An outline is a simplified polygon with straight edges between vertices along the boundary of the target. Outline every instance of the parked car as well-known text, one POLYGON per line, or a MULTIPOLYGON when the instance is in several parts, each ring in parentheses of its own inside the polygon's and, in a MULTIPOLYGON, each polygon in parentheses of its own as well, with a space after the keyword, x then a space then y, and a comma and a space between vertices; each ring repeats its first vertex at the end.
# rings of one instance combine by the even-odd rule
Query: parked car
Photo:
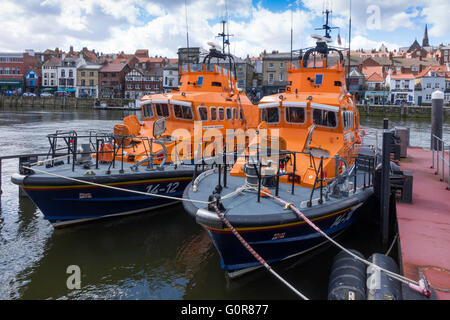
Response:
POLYGON ((53 97, 53 95, 52 94, 47 92, 44 92, 39 95, 42 97, 53 97))
POLYGON ((55 95, 57 97, 65 97, 63 96, 67 97, 71 97, 71 94, 67 92, 56 92, 55 95))
POLYGON ((26 92, 22 94, 24 95, 22 96, 31 97, 36 97, 36 94, 30 92, 26 92))

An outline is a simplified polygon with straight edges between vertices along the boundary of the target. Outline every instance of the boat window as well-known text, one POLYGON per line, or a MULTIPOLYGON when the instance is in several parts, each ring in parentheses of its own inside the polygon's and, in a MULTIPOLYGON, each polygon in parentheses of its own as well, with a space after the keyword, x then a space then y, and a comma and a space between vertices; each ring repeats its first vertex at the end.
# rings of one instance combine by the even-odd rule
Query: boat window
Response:
POLYGON ((344 129, 348 129, 353 127, 353 112, 351 111, 343 111, 342 113, 343 125, 344 129))
POLYGON ((305 123, 305 108, 299 107, 287 107, 286 110, 286 122, 290 123, 301 124, 305 123))
POLYGON ((193 120, 193 116, 192 107, 188 106, 173 105, 173 107, 174 113, 176 118, 187 120, 193 120))
POLYGON ((236 108, 231 109, 233 110, 233 118, 234 120, 238 120, 238 117, 236 108))
POLYGON ((324 110, 320 109, 313 109, 313 123, 317 125, 326 127, 335 128, 337 125, 337 113, 333 111, 324 110))
POLYGON ((156 103, 155 106, 156 112, 158 116, 163 117, 169 117, 170 113, 169 114, 169 109, 168 104, 162 104, 156 103))
POLYGON ((217 119, 217 112, 215 107, 211 107, 210 110, 211 121, 216 121, 217 119))
POLYGON ((198 107, 198 114, 200 121, 208 121, 208 109, 206 107, 202 106, 200 107, 198 107))
POLYGON ((239 120, 244 120, 244 115, 243 110, 240 106, 239 111, 239 120))
POLYGON ((279 109, 278 107, 274 107, 272 108, 265 108, 261 110, 261 121, 264 121, 268 123, 279 123, 280 121, 279 113, 279 109))
POLYGON ((317 85, 321 86, 323 83, 323 74, 316 74, 315 81, 315 85, 317 85))
POLYGON ((154 112, 152 104, 147 104, 143 106, 144 116, 146 118, 153 118, 154 116, 154 112))
POLYGON ((231 120, 233 119, 232 117, 232 113, 231 108, 226 108, 226 118, 227 120, 231 120))
POLYGON ((221 107, 218 108, 219 117, 219 121, 224 121, 225 117, 224 109, 221 107))
POLYGON ((211 84, 212 86, 221 87, 222 85, 222 83, 220 82, 212 82, 211 84))

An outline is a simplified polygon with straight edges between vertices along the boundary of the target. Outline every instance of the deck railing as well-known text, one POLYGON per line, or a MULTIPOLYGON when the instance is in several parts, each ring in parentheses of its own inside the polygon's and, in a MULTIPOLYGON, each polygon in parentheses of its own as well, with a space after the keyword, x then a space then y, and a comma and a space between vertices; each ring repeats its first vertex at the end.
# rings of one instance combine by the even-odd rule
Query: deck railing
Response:
POLYGON ((440 176, 440 181, 445 182, 446 166, 447 168, 447 179, 448 185, 447 189, 450 190, 450 145, 446 144, 444 140, 440 138, 433 134, 432 139, 432 164, 431 168, 436 170, 435 174, 440 176))

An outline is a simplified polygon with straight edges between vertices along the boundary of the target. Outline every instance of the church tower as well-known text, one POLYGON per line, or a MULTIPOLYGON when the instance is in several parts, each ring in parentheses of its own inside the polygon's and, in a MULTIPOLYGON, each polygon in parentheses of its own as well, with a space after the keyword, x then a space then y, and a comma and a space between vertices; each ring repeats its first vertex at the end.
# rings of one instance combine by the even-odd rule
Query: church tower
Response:
POLYGON ((422 45, 422 47, 428 47, 430 46, 429 42, 428 33, 428 29, 426 24, 425 30, 424 37, 422 45))

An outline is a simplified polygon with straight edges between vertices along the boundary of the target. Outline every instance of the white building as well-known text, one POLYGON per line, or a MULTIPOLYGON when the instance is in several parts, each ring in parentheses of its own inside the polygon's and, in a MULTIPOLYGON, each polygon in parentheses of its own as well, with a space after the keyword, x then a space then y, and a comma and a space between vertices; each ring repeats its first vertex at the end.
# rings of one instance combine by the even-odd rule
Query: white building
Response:
POLYGON ((67 92, 71 94, 71 95, 75 95, 77 83, 77 69, 82 65, 86 64, 85 60, 82 57, 78 58, 64 57, 62 60, 61 65, 58 69, 58 91, 63 92, 67 92))
POLYGON ((414 95, 415 77, 413 74, 393 74, 391 70, 386 78, 386 82, 390 87, 390 103, 397 105, 407 104, 411 105, 415 103, 414 99, 414 95))
POLYGON ((432 103, 432 96, 433 92, 439 90, 444 92, 446 88, 446 73, 441 66, 434 66, 432 67, 428 67, 421 73, 416 77, 415 83, 416 93, 415 91, 416 103, 419 105, 432 103))
POLYGON ((178 64, 170 63, 164 67, 163 72, 163 91, 165 92, 169 92, 174 89, 178 88, 179 84, 178 64))
POLYGON ((58 86, 58 69, 61 65, 61 59, 54 57, 53 57, 42 65, 42 86, 44 91, 56 91, 58 86))

